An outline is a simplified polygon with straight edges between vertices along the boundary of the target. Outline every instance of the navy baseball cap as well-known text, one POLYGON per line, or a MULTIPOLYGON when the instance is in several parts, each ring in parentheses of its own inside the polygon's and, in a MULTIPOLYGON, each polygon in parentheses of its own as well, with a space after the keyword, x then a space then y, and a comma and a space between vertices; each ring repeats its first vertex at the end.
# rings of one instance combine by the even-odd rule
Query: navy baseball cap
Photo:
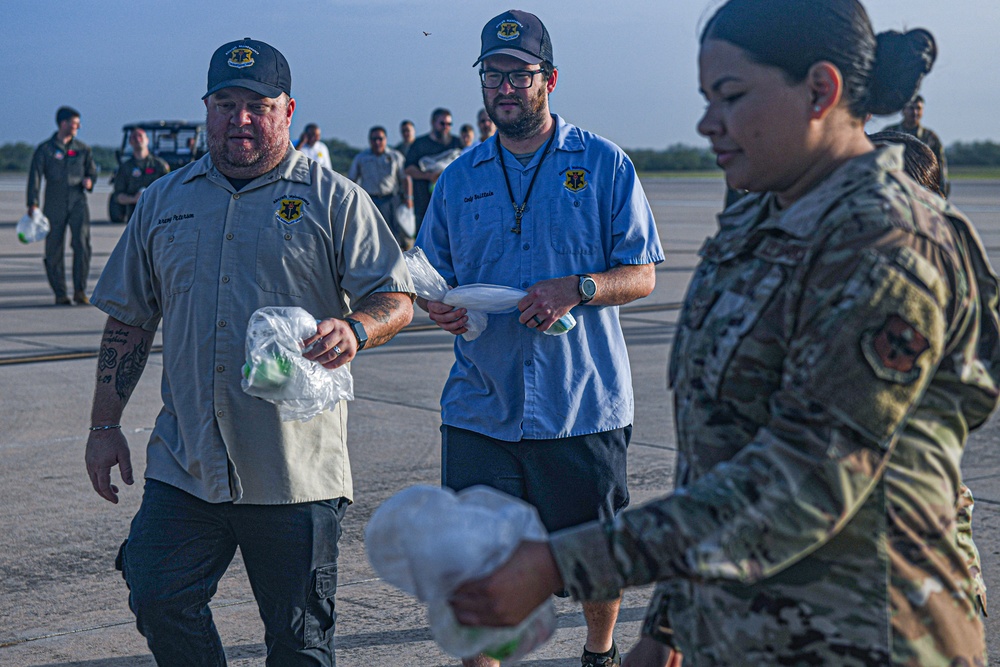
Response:
POLYGON ((533 14, 519 10, 510 10, 488 21, 483 30, 481 36, 481 54, 473 66, 477 65, 485 58, 500 54, 513 56, 530 65, 539 64, 544 61, 553 64, 552 45, 548 32, 540 20, 533 14))
POLYGON ((208 88, 202 100, 225 87, 242 87, 269 98, 277 98, 283 93, 290 95, 291 81, 290 68, 285 58, 278 50, 262 41, 246 38, 220 46, 212 56, 208 73, 208 88))

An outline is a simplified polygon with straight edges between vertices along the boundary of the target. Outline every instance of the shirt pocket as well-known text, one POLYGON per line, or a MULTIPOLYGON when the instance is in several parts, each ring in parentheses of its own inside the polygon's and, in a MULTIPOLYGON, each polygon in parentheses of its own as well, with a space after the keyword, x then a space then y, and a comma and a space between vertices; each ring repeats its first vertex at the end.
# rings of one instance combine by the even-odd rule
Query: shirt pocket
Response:
POLYGON ((473 269, 496 263, 503 256, 505 224, 501 210, 495 206, 466 213, 460 216, 454 232, 455 241, 451 252, 456 268, 473 269))
POLYGON ((314 274, 321 269, 318 263, 318 242, 316 237, 310 234, 283 229, 262 229, 258 235, 256 258, 256 282, 263 291, 299 297, 303 295, 307 286, 314 282, 314 274))
POLYGON ((168 296, 189 291, 194 283, 197 261, 197 254, 199 238, 199 229, 175 229, 156 235, 153 240, 153 252, 154 264, 157 268, 163 293, 168 296))
POLYGON ((556 253, 568 255, 594 255, 602 252, 602 227, 598 200, 592 191, 573 195, 566 194, 555 197, 550 202, 550 217, 549 224, 552 248, 556 253))

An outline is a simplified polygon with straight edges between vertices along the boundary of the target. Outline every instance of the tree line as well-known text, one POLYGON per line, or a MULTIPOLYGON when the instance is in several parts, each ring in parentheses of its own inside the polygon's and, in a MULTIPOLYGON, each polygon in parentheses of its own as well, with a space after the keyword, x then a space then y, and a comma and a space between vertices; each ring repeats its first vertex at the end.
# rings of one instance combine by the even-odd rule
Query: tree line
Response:
MULTIPOLYGON (((638 171, 643 172, 692 171, 707 171, 716 169, 714 156, 709 149, 676 144, 662 150, 648 149, 625 149, 638 171)), ((973 167, 1000 167, 1000 144, 992 141, 975 141, 971 142, 956 142, 947 147, 946 154, 950 166, 973 167)), ((0 172, 26 172, 29 168, 35 146, 24 142, 0 144, 0 172)), ((333 168, 340 173, 346 173, 352 160, 361 150, 335 138, 324 142, 329 146, 333 168)), ((114 147, 92 146, 94 157, 103 174, 113 174, 117 164, 114 147)))

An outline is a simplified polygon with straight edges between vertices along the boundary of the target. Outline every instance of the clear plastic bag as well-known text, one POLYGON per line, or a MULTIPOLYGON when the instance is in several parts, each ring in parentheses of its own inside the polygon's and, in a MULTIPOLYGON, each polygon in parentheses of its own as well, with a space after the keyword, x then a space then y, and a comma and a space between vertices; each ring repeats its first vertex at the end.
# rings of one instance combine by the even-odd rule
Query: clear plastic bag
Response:
POLYGON ((318 363, 304 358, 302 341, 317 332, 317 320, 305 310, 298 307, 265 307, 254 312, 248 323, 246 339, 246 362, 243 368, 242 388, 245 393, 268 401, 278 406, 281 421, 306 421, 326 410, 331 409, 341 400, 353 400, 353 379, 347 366, 328 370, 318 363))
MULTIPOLYGON (((516 309, 518 302, 528 293, 517 288, 479 283, 465 285, 450 289, 444 279, 430 263, 420 247, 414 247, 404 253, 405 262, 413 280, 417 295, 428 300, 443 302, 454 307, 466 308, 468 320, 467 332, 461 335, 467 342, 476 339, 488 325, 488 313, 504 313, 516 309)), ((567 313, 545 332, 546 335, 558 335, 566 333, 577 325, 572 313, 567 313)))
POLYGON ((36 207, 31 214, 26 214, 17 222, 16 229, 17 236, 20 242, 26 244, 43 240, 47 235, 50 230, 50 225, 49 221, 42 213, 40 209, 36 207))
POLYGON ((447 166, 461 155, 462 149, 449 149, 440 153, 422 157, 418 161, 418 166, 423 172, 430 173, 441 173, 447 166))
POLYGON ((416 233, 415 213, 412 208, 398 202, 394 209, 393 214, 397 228, 409 237, 414 237, 416 233))
POLYGON ((375 511, 365 530, 366 551, 374 568, 383 579, 427 604, 432 634, 442 649, 454 657, 467 658, 482 653, 508 663, 519 660, 550 637, 557 622, 551 597, 518 626, 509 628, 464 627, 454 617, 447 599, 461 583, 488 575, 509 559, 521 541, 547 541, 547 534, 534 507, 489 487, 475 486, 456 494, 449 489, 421 485, 411 487, 392 496, 375 511))

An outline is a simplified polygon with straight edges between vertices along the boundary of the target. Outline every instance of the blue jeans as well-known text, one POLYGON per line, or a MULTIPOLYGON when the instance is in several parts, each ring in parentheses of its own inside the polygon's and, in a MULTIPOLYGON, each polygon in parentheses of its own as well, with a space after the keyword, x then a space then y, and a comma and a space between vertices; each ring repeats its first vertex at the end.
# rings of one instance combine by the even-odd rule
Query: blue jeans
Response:
POLYGON ((287 505, 210 504, 167 484, 149 478, 146 482, 141 506, 133 520, 127 541, 122 546, 118 563, 130 591, 129 602, 138 626, 159 666, 225 666, 225 654, 208 605, 239 546, 265 628, 267 665, 335 666, 334 636, 338 546, 342 521, 348 502, 345 498, 287 505))

